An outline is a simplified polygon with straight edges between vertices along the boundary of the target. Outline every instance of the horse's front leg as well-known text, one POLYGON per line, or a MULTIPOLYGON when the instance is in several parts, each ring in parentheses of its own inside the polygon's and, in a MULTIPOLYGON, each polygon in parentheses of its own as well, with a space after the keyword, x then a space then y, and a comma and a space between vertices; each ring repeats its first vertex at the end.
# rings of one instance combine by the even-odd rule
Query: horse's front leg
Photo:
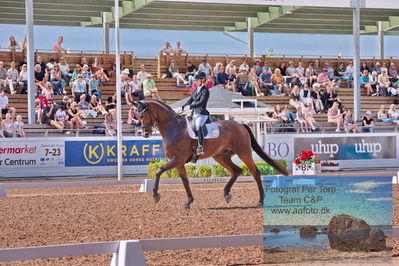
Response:
POLYGON ((185 204, 183 206, 184 209, 189 209, 191 204, 194 200, 189 184, 189 182, 186 174, 186 170, 184 164, 176 167, 177 170, 180 176, 187 194, 187 200, 185 204))
POLYGON ((158 203, 160 199, 161 198, 159 193, 158 193, 160 178, 161 176, 164 172, 176 167, 179 163, 174 159, 161 166, 156 172, 156 177, 153 189, 153 198, 156 204, 157 203, 158 203))

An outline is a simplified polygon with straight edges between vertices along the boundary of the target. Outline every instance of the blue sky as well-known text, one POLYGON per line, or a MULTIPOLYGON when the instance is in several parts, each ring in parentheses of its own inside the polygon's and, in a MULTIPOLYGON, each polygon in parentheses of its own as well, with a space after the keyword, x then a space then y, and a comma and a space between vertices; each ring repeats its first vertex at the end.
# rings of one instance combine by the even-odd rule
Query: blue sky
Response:
MULTIPOLYGON (((200 53, 243 54, 247 52, 247 47, 243 44, 224 35, 220 32, 163 31, 153 30, 143 30, 121 29, 121 50, 126 51, 133 51, 136 55, 149 56, 154 56, 162 47, 165 41, 169 41, 174 45, 178 40, 182 42, 182 47, 189 52, 200 53)), ((320 35, 255 33, 255 54, 264 54, 269 48, 273 48, 276 54, 315 55, 346 55, 350 56, 352 53, 352 36, 336 35, 320 35)), ((35 26, 35 49, 51 49, 58 35, 64 36, 64 41, 63 48, 74 50, 102 50, 102 28, 65 27, 35 26)), ((14 35, 18 41, 21 41, 25 33, 25 27, 20 25, 0 25, 0 47, 6 47, 9 35, 14 35)), ((361 56, 377 56, 377 36, 361 36, 361 56)), ((385 56, 398 56, 396 43, 399 41, 399 37, 385 36, 385 56)), ((248 34, 244 33, 231 33, 240 38, 246 40, 248 34)), ((110 36, 111 50, 114 46, 114 35, 111 29, 110 36)))

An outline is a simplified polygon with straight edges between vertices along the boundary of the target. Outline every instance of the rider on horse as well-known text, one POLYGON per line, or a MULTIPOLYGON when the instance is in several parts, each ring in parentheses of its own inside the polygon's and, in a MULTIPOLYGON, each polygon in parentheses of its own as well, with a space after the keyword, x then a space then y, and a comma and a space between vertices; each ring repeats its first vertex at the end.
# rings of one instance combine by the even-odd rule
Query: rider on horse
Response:
POLYGON ((192 112, 191 117, 192 115, 192 120, 195 125, 195 129, 197 134, 198 140, 197 155, 202 155, 204 152, 204 134, 203 127, 209 117, 209 113, 206 108, 210 93, 208 89, 205 86, 206 78, 206 74, 203 72, 197 72, 194 77, 194 83, 197 87, 193 92, 187 103, 182 106, 182 110, 184 110, 185 106, 189 105, 192 112))

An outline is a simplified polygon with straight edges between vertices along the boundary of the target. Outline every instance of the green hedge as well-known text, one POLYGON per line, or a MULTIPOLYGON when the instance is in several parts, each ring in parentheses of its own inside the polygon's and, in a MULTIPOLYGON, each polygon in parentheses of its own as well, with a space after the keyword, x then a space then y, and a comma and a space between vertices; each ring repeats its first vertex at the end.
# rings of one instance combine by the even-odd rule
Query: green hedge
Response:
MULTIPOLYGON (((198 166, 194 164, 187 164, 185 165, 187 176, 188 178, 205 177, 225 177, 232 175, 224 168, 221 165, 217 164, 210 166, 198 166)), ((256 162, 256 165, 262 176, 263 175, 276 175, 277 171, 271 166, 264 162, 256 162)), ((167 163, 164 161, 152 161, 148 167, 148 176, 151 178, 155 178, 157 169, 167 163)), ((161 178, 179 178, 178 170, 174 169, 162 173, 161 178)), ((240 164, 238 165, 242 170, 242 176, 252 176, 251 172, 250 172, 245 164, 240 164)), ((285 160, 275 160, 279 162, 285 169, 287 165, 285 160)))

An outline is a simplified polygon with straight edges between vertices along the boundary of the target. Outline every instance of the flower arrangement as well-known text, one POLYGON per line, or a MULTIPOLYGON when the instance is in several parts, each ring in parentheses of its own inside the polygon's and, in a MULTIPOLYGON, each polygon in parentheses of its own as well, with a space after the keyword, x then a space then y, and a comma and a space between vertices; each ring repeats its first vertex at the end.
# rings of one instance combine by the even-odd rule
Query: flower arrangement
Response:
POLYGON ((313 163, 318 164, 320 163, 320 161, 312 151, 306 150, 302 150, 300 154, 297 154, 297 156, 294 161, 295 165, 304 164, 309 164, 313 163))
POLYGON ((321 166, 328 166, 326 167, 331 166, 339 166, 339 162, 334 163, 334 162, 325 161, 321 163, 321 166))

